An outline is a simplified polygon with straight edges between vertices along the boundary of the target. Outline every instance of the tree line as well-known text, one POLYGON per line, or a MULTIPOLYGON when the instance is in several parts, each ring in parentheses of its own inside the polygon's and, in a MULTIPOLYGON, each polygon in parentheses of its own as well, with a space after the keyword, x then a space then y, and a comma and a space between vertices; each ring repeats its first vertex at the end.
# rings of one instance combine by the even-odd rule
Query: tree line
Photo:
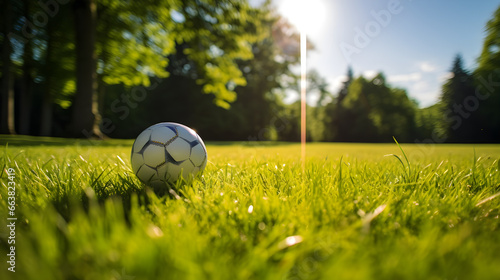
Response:
POLYGON ((267 32, 265 22, 272 20, 268 2, 257 8, 252 6, 245 0, 157 0, 135 1, 105 0, 68 0, 24 1, 2 0, 1 34, 2 112, 0 127, 2 133, 15 133, 45 135, 59 135, 79 137, 86 135, 102 137, 103 114, 107 107, 106 100, 117 98, 117 91, 128 91, 134 87, 150 87, 152 77, 166 79, 170 74, 168 67, 176 66, 175 71, 188 71, 191 66, 196 74, 193 78, 201 93, 212 94, 214 104, 225 109, 236 99, 235 87, 247 85, 238 63, 252 58, 252 43, 262 41, 267 32), (180 65, 181 61, 170 61, 176 54, 183 57, 188 62, 180 65))
MULTIPOLYGON (((148 125, 164 121, 175 121, 194 127, 206 140, 267 140, 298 141, 300 136, 300 102, 286 104, 283 100, 289 90, 298 89, 298 78, 290 68, 299 63, 298 35, 295 29, 276 12, 269 1, 257 7, 244 0, 158 0, 136 1, 102 0, 51 0, 38 2, 2 0, 3 16, 1 22, 1 132, 66 137, 100 137, 133 138, 148 125)), ((439 103, 427 108, 419 108, 405 90, 391 86, 382 72, 370 79, 355 75, 349 66, 342 88, 336 93, 329 92, 324 78, 314 71, 308 74, 308 91, 319 95, 317 103, 307 107, 307 133, 309 141, 388 142, 394 136, 398 141, 434 143, 451 142, 498 142, 500 138, 500 71, 496 68, 500 63, 500 8, 486 26, 487 33, 476 70, 465 70, 459 54, 452 63, 450 77, 443 85, 439 103)), ((308 42, 308 48, 314 49, 313 43, 308 42)))

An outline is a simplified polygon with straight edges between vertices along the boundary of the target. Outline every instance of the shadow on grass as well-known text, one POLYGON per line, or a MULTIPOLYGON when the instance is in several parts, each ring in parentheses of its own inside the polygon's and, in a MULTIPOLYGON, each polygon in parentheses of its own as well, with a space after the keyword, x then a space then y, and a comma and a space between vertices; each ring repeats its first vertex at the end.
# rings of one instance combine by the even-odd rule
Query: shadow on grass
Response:
POLYGON ((22 135, 0 135, 0 146, 6 146, 4 145, 15 146, 66 146, 70 145, 87 146, 131 146, 134 140, 120 139, 94 140, 88 139, 61 138, 53 137, 30 136, 22 135))
MULTIPOLYGON (((0 135, 0 146, 10 145, 11 146, 69 146, 73 145, 82 146, 97 146, 101 147, 118 146, 132 146, 134 139, 108 139, 104 140, 82 139, 69 138, 47 137, 38 136, 16 135, 0 135)), ((205 144, 212 146, 233 146, 256 147, 284 146, 297 144, 298 142, 263 141, 262 141, 209 141, 205 144)))
POLYGON ((216 146, 242 146, 246 147, 277 146, 281 146, 294 145, 300 143, 298 142, 293 142, 271 141, 221 141, 210 141, 206 142, 207 145, 216 146))
POLYGON ((87 215, 91 208, 97 207, 101 209, 105 209, 105 204, 107 200, 120 200, 125 220, 130 226, 130 214, 133 207, 143 207, 148 208, 153 200, 176 200, 183 199, 184 195, 176 190, 181 189, 184 183, 168 186, 164 188, 152 188, 142 184, 139 185, 127 178, 123 177, 120 180, 114 181, 112 185, 108 182, 102 181, 92 186, 85 189, 80 188, 76 188, 69 191, 67 190, 59 189, 58 195, 52 196, 49 199, 50 203, 66 222, 70 221, 74 212, 82 208, 87 215), (135 199, 136 203, 133 202, 135 199))

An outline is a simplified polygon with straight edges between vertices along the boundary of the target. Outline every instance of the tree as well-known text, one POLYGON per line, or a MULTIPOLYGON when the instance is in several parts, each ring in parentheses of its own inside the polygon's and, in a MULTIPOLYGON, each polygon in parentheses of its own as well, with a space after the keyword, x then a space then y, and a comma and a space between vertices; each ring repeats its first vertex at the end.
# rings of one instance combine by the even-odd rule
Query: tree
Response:
MULTIPOLYGON (((2 69, 7 69, 8 63, 12 64, 1 78, 11 75, 15 81, 15 100, 20 101, 19 124, 25 133, 27 127, 41 129, 32 134, 67 136, 70 132, 74 136, 102 136, 101 114, 116 115, 116 107, 109 105, 116 101, 126 102, 129 110, 133 109, 127 100, 137 87, 164 95, 186 97, 200 102, 197 110, 211 109, 224 122, 230 114, 240 121, 239 137, 247 137, 267 125, 274 111, 280 106, 277 92, 293 79, 289 73, 288 64, 298 62, 298 35, 282 26, 276 29, 275 21, 281 20, 270 12, 270 0, 263 7, 252 7, 247 0, 186 0, 156 0, 134 1, 104 0, 75 0, 48 8, 25 1, 14 2, 17 12, 12 15, 14 39, 10 40, 13 45, 11 55, 3 52, 2 69), (189 67, 182 86, 178 82, 172 83, 191 92, 165 90, 161 92, 153 90, 151 78, 165 79, 174 72, 178 74, 185 70, 178 67, 189 67), (33 24, 34 16, 42 13, 48 13, 46 22, 33 24), (204 107, 207 103, 212 103, 225 110, 204 107), (258 118, 251 114, 253 109, 260 110, 258 118), (187 62, 169 66, 176 59, 187 62), (198 99, 198 93, 209 93, 198 99), (29 106, 30 99, 37 106, 29 106)), ((148 110, 149 100, 136 105, 138 114, 148 110)), ((0 38, 3 47, 8 47, 5 43, 6 34, 0 38)), ((2 17, 2 32, 6 28, 2 17)), ((2 106, 7 106, 8 102, 2 102, 2 106)), ((176 109, 182 107, 175 103, 176 109)))
POLYGON ((416 132, 416 136, 420 139, 432 139, 444 135, 444 131, 442 127, 443 120, 442 115, 443 117, 441 106, 442 108, 442 103, 438 103, 425 108, 418 108, 415 113, 416 132))
MULTIPOLYGON (((79 48, 80 56, 85 49, 88 60, 83 61, 77 54, 77 68, 86 70, 77 73, 77 90, 73 106, 73 130, 77 133, 81 131, 88 132, 93 122, 92 134, 99 134, 99 100, 104 100, 104 85, 122 84, 129 88, 139 85, 149 86, 151 77, 165 77, 169 74, 165 70, 168 63, 168 56, 176 51, 175 44, 184 44, 183 52, 195 65, 198 83, 202 85, 202 92, 214 94, 216 104, 226 108, 235 100, 235 87, 246 83, 236 61, 252 59, 251 43, 258 40, 260 25, 257 9, 251 7, 246 0, 233 1, 227 0, 220 1, 196 0, 187 1, 169 0, 132 1, 102 0, 97 3, 97 22, 97 44, 95 52, 99 61, 97 69, 89 48, 79 48), (90 68, 94 68, 94 77, 99 72, 97 87, 93 77, 88 74, 90 68), (95 93, 98 86, 99 92, 95 93)), ((77 17, 75 27, 86 29, 91 35, 95 30, 90 30, 91 25, 79 26, 77 17)), ((88 10, 90 1, 78 0, 74 3, 83 3, 84 11, 88 10)), ((87 46, 94 39, 82 40, 78 39, 79 34, 76 39, 87 46)), ((90 19, 92 14, 87 12, 80 15, 90 19)))
POLYGON ((349 87, 352 82, 354 78, 352 68, 349 66, 347 70, 346 78, 345 79, 342 83, 342 86, 338 94, 337 100, 337 104, 340 104, 346 96, 347 96, 349 87))
POLYGON ((500 141, 500 114, 498 108, 500 108, 500 88, 497 83, 500 79, 500 6, 495 12, 493 17, 486 25, 486 33, 481 54, 478 60, 478 67, 474 72, 475 83, 477 91, 475 94, 476 100, 479 102, 478 107, 478 126, 481 136, 479 141, 485 141, 497 143, 500 141))
POLYGON ((443 118, 443 122, 442 126, 445 134, 441 137, 445 137, 447 142, 474 142, 480 134, 477 119, 477 112, 468 112, 464 107, 470 106, 467 104, 468 98, 474 97, 475 91, 473 76, 465 70, 463 66, 463 61, 460 55, 456 55, 450 72, 452 76, 443 86, 442 92, 440 100, 441 104, 441 111, 443 118))
POLYGON ((307 126, 307 134, 308 138, 312 141, 323 141, 329 139, 327 138, 330 134, 329 129, 326 125, 325 106, 324 102, 327 102, 331 95, 328 89, 328 84, 324 78, 315 70, 311 70, 307 75, 307 92, 310 97, 312 93, 318 97, 314 107, 310 107, 306 114, 307 126))
POLYGON ((277 114, 280 100, 279 95, 281 89, 288 86, 287 78, 294 77, 289 68, 290 65, 296 63, 298 54, 286 53, 279 43, 286 36, 284 31, 290 27, 284 20, 276 15, 273 15, 269 8, 262 7, 261 21, 262 25, 261 31, 263 35, 260 40, 252 44, 252 49, 253 59, 239 61, 238 66, 243 74, 243 78, 247 81, 245 86, 239 86, 235 88, 237 99, 231 104, 230 113, 238 121, 233 128, 227 127, 227 131, 236 130, 237 134, 237 139, 246 140, 276 140, 276 129, 283 125, 276 122, 277 114), (276 57, 281 57, 281 59, 276 59, 276 57))
MULTIPOLYGON (((203 75, 198 63, 191 55, 192 43, 182 41, 176 42, 174 51, 167 56, 168 65, 164 70, 169 76, 158 81, 158 85, 148 91, 148 97, 132 110, 120 106, 118 114, 108 109, 117 107, 109 104, 116 101, 115 88, 109 86, 106 101, 105 118, 110 118, 119 129, 110 136, 117 137, 129 137, 137 135, 141 127, 154 123, 167 120, 184 123, 196 129, 205 139, 222 140, 268 140, 275 139, 279 133, 285 130, 286 120, 281 118, 281 92, 296 80, 288 67, 298 62, 299 51, 288 44, 298 45, 298 35, 289 24, 277 15, 267 4, 253 11, 253 18, 260 23, 255 35, 258 40, 250 44, 253 59, 234 59, 236 64, 246 82, 246 86, 237 86, 233 84, 227 88, 235 92, 236 98, 228 109, 218 106, 217 96, 213 94, 201 94, 205 85, 199 82, 203 75), (130 114, 126 126, 119 118, 130 114), (297 41, 289 40, 289 36, 296 36, 297 41)), ((123 86, 117 85, 119 94, 123 94, 123 86)))
POLYGON ((89 136, 93 134, 97 136, 102 136, 100 130, 95 124, 97 105, 97 98, 96 63, 95 40, 96 12, 96 7, 93 0, 75 0, 74 5, 75 34, 76 56, 76 89, 73 106, 71 133, 75 136, 79 136, 83 133, 89 136))
POLYGON ((15 134, 14 119, 14 101, 13 78, 11 67, 12 64, 11 59, 11 55, 12 49, 9 35, 12 29, 12 4, 10 0, 6 0, 3 8, 2 23, 2 56, 1 60, 2 66, 2 75, 0 92, 1 98, 0 127, 0 133, 11 134, 15 134))
MULTIPOLYGON (((92 123, 91 129, 81 129, 84 135, 101 137, 105 134, 101 131, 102 121, 102 116, 105 112, 104 104, 108 94, 111 94, 110 98, 116 100, 129 97, 122 97, 123 92, 130 91, 134 86, 146 87, 150 86, 150 79, 154 77, 159 78, 164 78, 168 76, 166 68, 168 64, 168 55, 175 51, 175 41, 174 22, 171 15, 179 1, 158 1, 139 1, 98 0, 95 4, 96 15, 95 30, 95 58, 96 64, 94 72, 95 82, 92 88, 92 98, 86 93, 85 110, 87 114, 87 124, 92 123), (110 88, 116 88, 116 85, 123 85, 122 91, 117 94, 110 88)), ((80 105, 73 103, 73 108, 79 110, 80 105)), ((78 128, 74 133, 82 135, 78 128)), ((79 114, 74 112, 74 117, 79 114)))
POLYGON ((188 58, 195 62, 199 76, 198 83, 203 84, 203 92, 216 95, 214 101, 218 106, 229 108, 229 104, 237 99, 234 88, 246 85, 246 81, 236 62, 240 60, 248 60, 252 58, 252 43, 262 39, 263 32, 261 32, 260 12, 258 8, 252 8, 247 0, 238 0, 208 1, 192 0, 190 1, 182 1, 180 12, 185 19, 182 25, 177 25, 176 31, 179 35, 177 41, 186 43, 189 47, 184 51, 188 58))
POLYGON ((345 131, 350 130, 349 123, 345 121, 349 116, 347 112, 342 105, 343 100, 346 98, 349 92, 349 87, 354 79, 352 68, 349 66, 344 80, 340 89, 336 97, 329 103, 325 107, 325 127, 327 128, 325 131, 325 140, 330 141, 338 140, 342 141, 345 131))
MULTIPOLYGON (((33 52, 33 44, 31 40, 26 40, 23 47, 23 53, 22 76, 20 88, 19 109, 19 134, 30 134, 31 116, 31 106, 32 102, 34 85, 33 80, 34 65, 33 52)), ((32 9, 30 0, 23 0, 23 14, 25 18, 29 18, 32 9)))
POLYGON ((338 137, 339 141, 358 142, 383 142, 390 141, 394 135, 401 142, 411 141, 414 136, 415 130, 415 103, 410 100, 404 90, 396 88, 392 88, 386 84, 384 74, 380 73, 371 80, 368 80, 361 76, 353 81, 349 88, 348 94, 341 103, 340 107, 344 117, 341 121, 346 129, 338 137))
POLYGON ((36 3, 26 0, 22 1, 15 1, 13 6, 14 10, 11 14, 13 24, 8 36, 13 47, 11 57, 12 61, 11 74, 14 78, 14 92, 16 104, 15 108, 17 121, 16 126, 21 134, 29 134, 52 135, 55 131, 59 136, 63 135, 63 125, 61 121, 64 117, 54 113, 54 108, 59 111, 59 107, 68 102, 68 92, 71 92, 71 85, 74 81, 74 31, 70 24, 71 14, 68 5, 60 5, 53 1, 36 3))

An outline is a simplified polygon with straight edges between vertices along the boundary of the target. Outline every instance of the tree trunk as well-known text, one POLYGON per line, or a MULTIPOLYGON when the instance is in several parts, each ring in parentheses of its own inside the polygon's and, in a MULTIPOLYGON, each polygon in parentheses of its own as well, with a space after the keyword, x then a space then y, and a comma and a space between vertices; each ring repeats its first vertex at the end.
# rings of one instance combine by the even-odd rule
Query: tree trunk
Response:
POLYGON ((53 78, 52 64, 56 62, 53 61, 54 51, 54 31, 53 24, 49 22, 46 28, 48 37, 47 42, 44 71, 45 73, 45 80, 42 88, 43 88, 41 104, 40 127, 39 135, 44 136, 52 136, 53 116, 52 96, 51 94, 53 83, 54 76, 53 78))
POLYGON ((19 104, 18 127, 18 134, 28 135, 30 134, 31 118, 31 112, 32 106, 31 108, 32 96, 32 81, 33 83, 32 77, 30 73, 31 69, 29 65, 23 64, 23 75, 19 89, 19 101, 18 99, 19 104))
POLYGON ((74 137, 102 137, 99 127, 93 124, 98 120, 96 113, 98 110, 98 104, 96 76, 96 57, 95 48, 96 14, 96 8, 93 0, 75 0, 74 4, 75 22, 76 60, 76 92, 73 104, 72 123, 70 131, 74 137))
POLYGON ((104 81, 102 80, 102 76, 98 78, 98 96, 97 103, 98 107, 95 110, 94 114, 96 115, 96 118, 94 122, 94 134, 98 135, 102 139, 109 139, 109 137, 105 134, 109 134, 113 131, 106 130, 106 128, 103 129, 105 130, 100 129, 100 125, 102 122, 102 117, 104 114, 104 109, 106 89, 106 85, 104 81), (97 130, 100 134, 95 133, 97 130))
MULTIPOLYGON (((20 97, 19 101, 20 103, 19 110, 20 108, 19 117, 19 133, 26 135, 30 133, 31 117, 31 105, 32 99, 33 79, 32 75, 33 63, 33 52, 31 40, 27 40, 24 45, 23 56, 23 76, 21 85, 20 90, 20 97)), ((30 14, 30 0, 24 0, 24 14, 25 18, 29 18, 30 14)))
POLYGON ((48 76, 44 88, 44 92, 42 97, 40 121, 40 136, 51 136, 52 134, 53 108, 52 104, 50 94, 51 81, 52 77, 48 76))
POLYGON ((2 73, 1 92, 0 133, 5 134, 15 134, 14 111, 14 101, 13 78, 11 70, 11 44, 8 35, 11 31, 12 27, 11 14, 12 16, 12 8, 10 0, 5 1, 3 9, 3 24, 4 30, 2 30, 4 35, 4 40, 2 48, 2 73))

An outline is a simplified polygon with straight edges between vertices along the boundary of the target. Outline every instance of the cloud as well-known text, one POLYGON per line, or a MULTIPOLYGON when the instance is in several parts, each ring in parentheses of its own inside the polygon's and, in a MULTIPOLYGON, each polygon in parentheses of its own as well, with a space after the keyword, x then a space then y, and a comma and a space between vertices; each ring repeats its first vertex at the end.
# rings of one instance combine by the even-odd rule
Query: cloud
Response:
POLYGON ((407 86, 408 91, 410 95, 418 101, 421 108, 425 108, 438 102, 439 98, 440 91, 435 89, 440 85, 435 81, 437 81, 434 77, 434 79, 423 79, 417 82, 412 83, 407 86))
POLYGON ((429 82, 427 81, 421 81, 416 83, 415 83, 412 88, 416 91, 419 92, 427 91, 431 88, 429 82))
POLYGON ((426 72, 434 72, 436 69, 436 67, 432 64, 428 62, 421 62, 420 64, 419 62, 419 67, 421 71, 426 72))
POLYGON ((338 91, 341 87, 344 81, 345 82, 347 79, 347 75, 340 75, 332 79, 327 79, 329 85, 328 88, 330 92, 334 93, 338 91))
POLYGON ((417 94, 412 95, 412 97, 418 101, 418 104, 420 108, 425 108, 431 106, 435 104, 439 101, 439 92, 437 92, 430 90, 431 91, 426 91, 415 93, 417 94))
POLYGON ((430 75, 423 72, 415 72, 407 74, 393 75, 388 77, 388 81, 397 85, 407 90, 408 94, 413 98, 418 101, 420 107, 424 108, 434 104, 438 101, 439 97, 439 90, 434 90, 439 88, 440 83, 438 82, 437 75, 431 74, 430 75))
POLYGON ((363 72, 362 75, 363 76, 367 79, 369 80, 374 78, 379 72, 375 70, 367 70, 363 72))
POLYGON ((389 82, 412 82, 420 81, 422 78, 422 74, 418 72, 413 73, 407 74, 389 76, 388 79, 389 82))
POLYGON ((439 78, 438 78, 441 83, 445 83, 448 80, 454 77, 454 73, 452 72, 447 72, 439 76, 439 78))

